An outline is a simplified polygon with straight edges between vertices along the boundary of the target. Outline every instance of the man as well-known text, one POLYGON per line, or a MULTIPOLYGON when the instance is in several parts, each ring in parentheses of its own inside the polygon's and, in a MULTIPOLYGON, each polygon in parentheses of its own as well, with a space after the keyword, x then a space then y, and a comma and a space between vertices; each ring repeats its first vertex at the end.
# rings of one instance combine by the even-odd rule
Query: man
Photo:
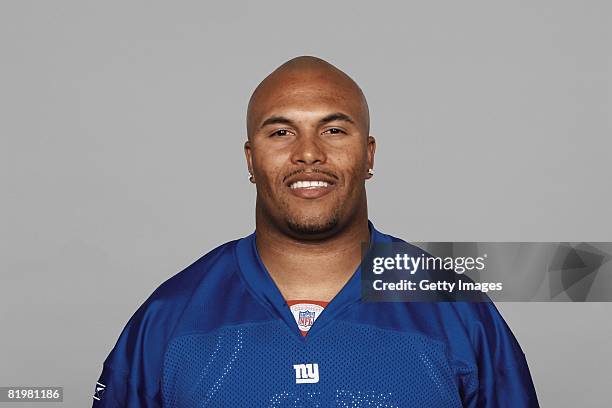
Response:
POLYGON ((160 286, 131 318, 104 365, 94 398, 94 407, 336 407, 538 407, 526 361, 516 340, 492 303, 455 302, 367 303, 360 300, 361 243, 380 243, 400 241, 376 230, 368 220, 365 181, 373 176, 375 141, 369 134, 369 112, 363 92, 351 78, 325 61, 312 57, 297 57, 280 66, 257 87, 248 105, 245 152, 250 179, 257 189, 255 234, 221 245, 160 286))

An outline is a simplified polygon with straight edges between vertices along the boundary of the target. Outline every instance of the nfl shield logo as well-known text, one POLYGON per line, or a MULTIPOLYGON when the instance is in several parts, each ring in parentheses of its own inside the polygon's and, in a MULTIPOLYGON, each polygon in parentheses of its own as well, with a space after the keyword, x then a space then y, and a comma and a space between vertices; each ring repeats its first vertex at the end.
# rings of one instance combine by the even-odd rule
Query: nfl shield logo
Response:
POLYGON ((299 312, 298 325, 301 327, 309 327, 313 325, 315 318, 315 312, 310 312, 312 311, 304 310, 306 311, 301 311, 299 312))

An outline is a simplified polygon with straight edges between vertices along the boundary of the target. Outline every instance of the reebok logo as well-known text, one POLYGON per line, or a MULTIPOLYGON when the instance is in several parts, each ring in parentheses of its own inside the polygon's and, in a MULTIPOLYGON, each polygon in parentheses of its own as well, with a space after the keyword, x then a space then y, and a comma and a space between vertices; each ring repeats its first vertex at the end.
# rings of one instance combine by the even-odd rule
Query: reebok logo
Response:
POLYGON ((93 398, 98 401, 102 399, 106 387, 107 386, 99 382, 97 382, 95 388, 95 390, 93 398))
POLYGON ((310 363, 308 364, 297 364, 293 365, 295 372, 296 384, 309 383, 319 383, 319 371, 317 363, 310 363))

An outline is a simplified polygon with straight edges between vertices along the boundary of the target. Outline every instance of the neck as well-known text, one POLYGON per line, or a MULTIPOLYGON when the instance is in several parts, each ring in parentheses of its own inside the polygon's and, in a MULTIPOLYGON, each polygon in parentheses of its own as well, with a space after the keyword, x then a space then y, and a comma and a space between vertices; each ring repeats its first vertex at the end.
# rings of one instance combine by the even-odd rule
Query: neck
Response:
POLYGON ((266 222, 258 215, 256 222, 256 243, 258 252, 266 268, 279 289, 285 300, 295 300, 299 299, 329 301, 338 293, 354 273, 361 262, 361 244, 369 242, 369 231, 366 210, 365 214, 336 233, 326 238, 314 240, 290 236, 276 227, 272 223, 266 222))

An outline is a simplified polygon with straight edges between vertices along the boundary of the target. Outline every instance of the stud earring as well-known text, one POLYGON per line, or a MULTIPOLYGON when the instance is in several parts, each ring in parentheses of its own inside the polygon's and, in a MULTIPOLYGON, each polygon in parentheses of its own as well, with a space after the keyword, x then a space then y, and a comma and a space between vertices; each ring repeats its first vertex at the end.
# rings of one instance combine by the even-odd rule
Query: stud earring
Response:
POLYGON ((248 180, 252 183, 254 183, 254 178, 253 174, 249 172, 248 175, 248 180))
POLYGON ((368 174, 371 176, 375 175, 374 174, 374 170, 371 168, 369 169, 368 170, 368 174))

